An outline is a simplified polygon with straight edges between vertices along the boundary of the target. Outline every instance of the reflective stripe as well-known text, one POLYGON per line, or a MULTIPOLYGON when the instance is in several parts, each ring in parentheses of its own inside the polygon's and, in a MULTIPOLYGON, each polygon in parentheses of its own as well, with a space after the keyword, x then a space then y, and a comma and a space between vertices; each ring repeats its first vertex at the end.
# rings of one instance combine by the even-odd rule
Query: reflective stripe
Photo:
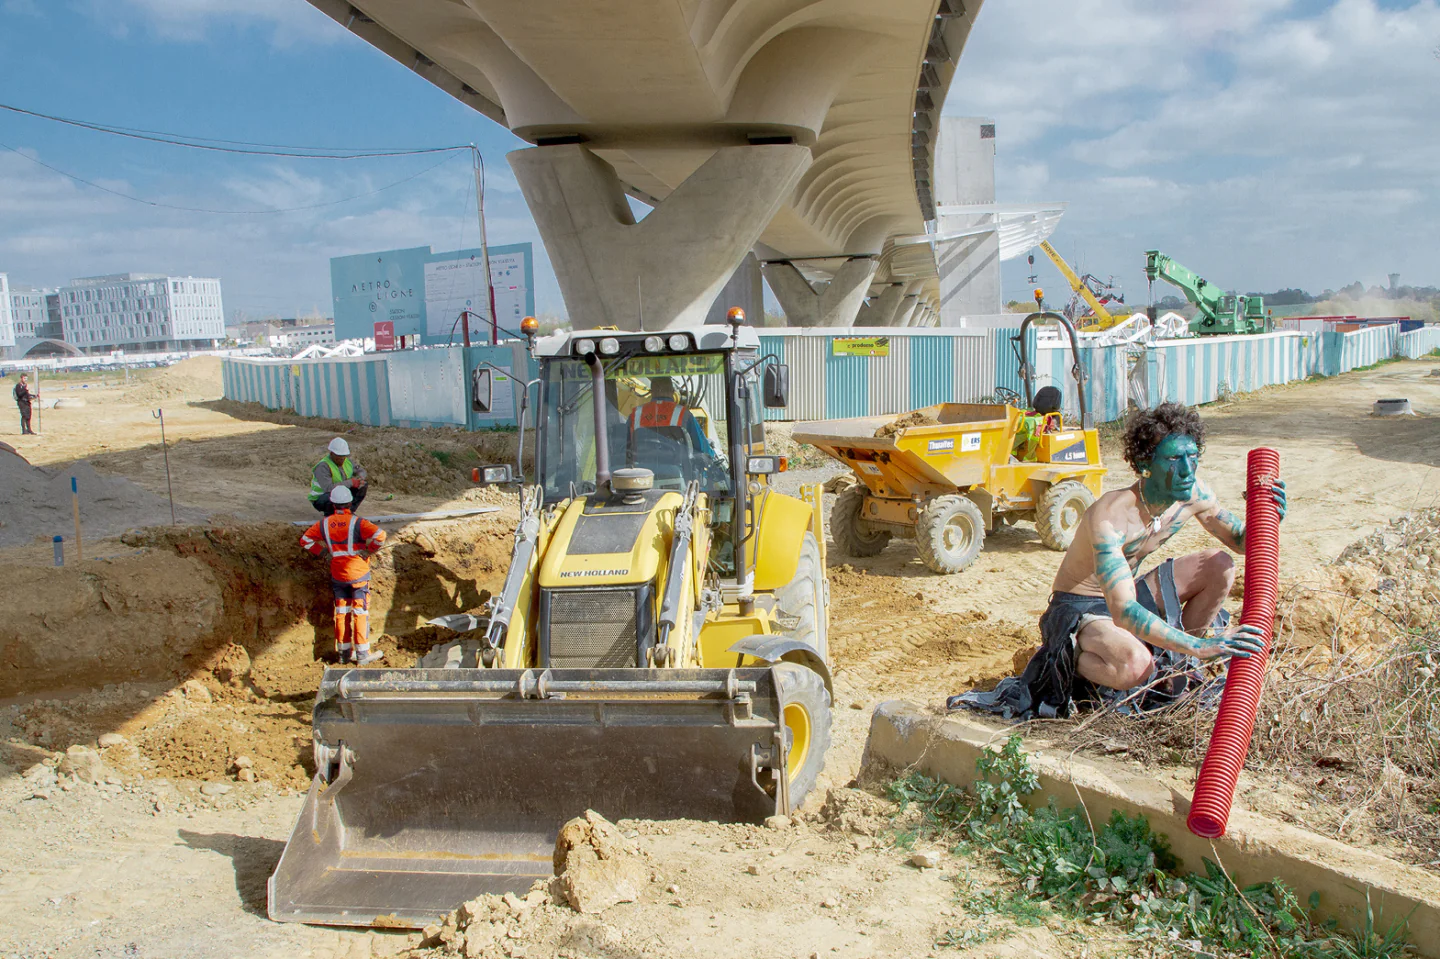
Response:
POLYGON ((328 455, 312 469, 312 482, 309 498, 315 500, 325 495, 325 491, 320 485, 314 474, 316 469, 323 465, 327 466, 331 475, 332 483, 337 486, 344 480, 352 478, 354 474, 353 461, 347 456, 343 469, 336 466, 328 455))
POLYGON ((352 513, 349 518, 349 522, 347 526, 345 546, 343 550, 338 548, 331 537, 331 528, 330 521, 333 517, 327 519, 323 525, 323 532, 327 548, 333 557, 350 557, 359 556, 363 553, 355 548, 354 539, 359 520, 358 516, 352 513))

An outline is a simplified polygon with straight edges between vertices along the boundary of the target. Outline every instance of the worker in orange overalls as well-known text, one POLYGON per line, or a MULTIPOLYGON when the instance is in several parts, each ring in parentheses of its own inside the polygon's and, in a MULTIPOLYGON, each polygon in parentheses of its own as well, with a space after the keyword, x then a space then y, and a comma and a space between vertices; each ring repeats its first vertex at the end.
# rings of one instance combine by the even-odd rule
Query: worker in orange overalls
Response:
POLYGON ((379 551, 387 535, 374 524, 355 515, 351 508, 353 498, 350 487, 339 485, 329 492, 333 513, 309 527, 300 538, 302 548, 317 556, 327 549, 331 557, 330 564, 335 636, 339 661, 364 665, 383 659, 383 651, 371 651, 368 634, 368 592, 370 576, 369 556, 379 551))

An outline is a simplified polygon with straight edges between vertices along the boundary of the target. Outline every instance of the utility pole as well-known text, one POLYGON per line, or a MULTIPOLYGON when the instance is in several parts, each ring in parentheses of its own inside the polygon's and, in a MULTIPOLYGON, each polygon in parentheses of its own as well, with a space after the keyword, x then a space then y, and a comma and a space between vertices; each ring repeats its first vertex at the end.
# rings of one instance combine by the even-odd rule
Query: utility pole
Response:
MULTIPOLYGON (((472 144, 476 185, 477 207, 483 265, 487 290, 491 324, 491 343, 495 346, 498 342, 498 321, 494 291, 489 258, 484 209, 484 164, 483 157, 479 150, 472 144)), ((465 321, 468 329, 468 317, 465 321)))

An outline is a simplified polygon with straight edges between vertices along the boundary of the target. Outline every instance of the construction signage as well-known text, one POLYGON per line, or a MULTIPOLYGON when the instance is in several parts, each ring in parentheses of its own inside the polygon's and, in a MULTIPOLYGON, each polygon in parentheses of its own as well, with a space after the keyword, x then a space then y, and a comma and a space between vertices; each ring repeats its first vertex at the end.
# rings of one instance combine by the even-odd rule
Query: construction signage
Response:
POLYGON ((854 338, 838 338, 832 339, 832 356, 881 356, 888 357, 890 353, 890 341, 888 337, 858 337, 854 338))
POLYGON ((387 351, 395 349, 395 330, 393 321, 375 321, 374 326, 374 335, 375 347, 377 351, 387 351))

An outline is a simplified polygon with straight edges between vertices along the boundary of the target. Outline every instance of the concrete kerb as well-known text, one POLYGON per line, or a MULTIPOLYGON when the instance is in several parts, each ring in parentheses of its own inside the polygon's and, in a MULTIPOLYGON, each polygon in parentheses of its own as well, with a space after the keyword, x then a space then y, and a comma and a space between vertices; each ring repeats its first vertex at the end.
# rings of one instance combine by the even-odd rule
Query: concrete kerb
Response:
MULTIPOLYGON (((1153 830, 1166 834, 1185 869, 1203 873, 1203 857, 1221 864, 1239 886, 1280 878, 1305 902, 1312 892, 1320 892, 1318 916, 1335 919, 1343 929, 1362 927, 1369 907, 1375 911, 1377 929, 1383 932, 1395 921, 1409 920, 1409 940, 1424 959, 1440 959, 1440 878, 1424 870, 1238 808, 1232 812, 1227 837, 1213 841, 1195 837, 1185 826, 1190 798, 1155 780, 1111 764, 1040 750, 1026 749, 1042 785, 1031 804, 1042 805, 1053 798, 1058 807, 1082 806, 1094 824, 1108 820, 1113 810, 1146 816, 1153 830)), ((892 701, 876 706, 862 760, 862 775, 868 777, 897 770, 914 770, 959 786, 967 786, 975 780, 975 762, 985 748, 998 746, 1010 734, 963 718, 938 716, 908 702, 892 701)))

